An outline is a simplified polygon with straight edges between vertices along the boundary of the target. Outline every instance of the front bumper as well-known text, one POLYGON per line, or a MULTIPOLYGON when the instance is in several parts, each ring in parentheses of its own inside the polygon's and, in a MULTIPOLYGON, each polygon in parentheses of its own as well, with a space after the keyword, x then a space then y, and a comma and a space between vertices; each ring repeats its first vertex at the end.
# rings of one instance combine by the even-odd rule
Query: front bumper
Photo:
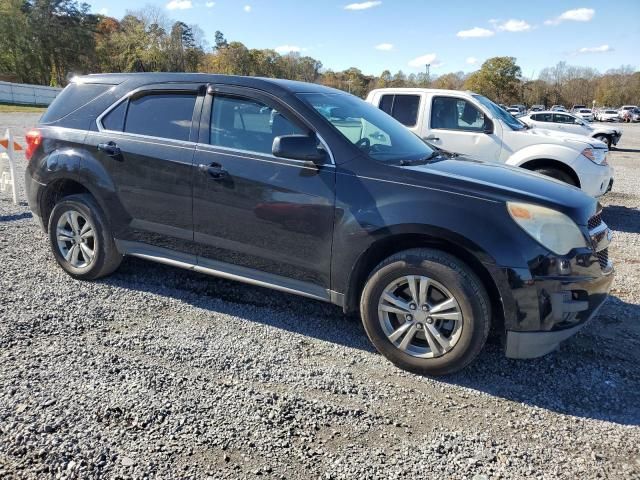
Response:
POLYGON ((579 178, 581 189, 587 194, 597 198, 603 195, 607 192, 614 173, 613 167, 607 164, 601 165, 595 163, 585 157, 580 155, 573 166, 579 178))

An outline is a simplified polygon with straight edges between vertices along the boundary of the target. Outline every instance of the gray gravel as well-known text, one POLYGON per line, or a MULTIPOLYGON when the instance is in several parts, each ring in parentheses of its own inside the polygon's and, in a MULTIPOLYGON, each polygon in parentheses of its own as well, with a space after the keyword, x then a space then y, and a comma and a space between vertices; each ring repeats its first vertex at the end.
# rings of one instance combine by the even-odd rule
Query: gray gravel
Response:
MULTIPOLYGON (((477 361, 462 373, 438 381, 401 372, 372 350, 357 319, 343 317, 338 307, 129 258, 114 276, 94 283, 75 282, 58 268, 25 204, 13 206, 6 195, 0 196, 0 478, 325 478, 541 478, 640 478, 640 271, 640 125, 625 126, 620 148, 609 156, 617 171, 614 192, 605 198, 605 220, 616 230, 616 243, 611 252, 618 271, 612 297, 588 329, 551 355, 527 362, 504 359, 497 341, 489 343, 477 361)), ((38 115, 1 114, 0 127, 12 126, 21 136, 38 115)))

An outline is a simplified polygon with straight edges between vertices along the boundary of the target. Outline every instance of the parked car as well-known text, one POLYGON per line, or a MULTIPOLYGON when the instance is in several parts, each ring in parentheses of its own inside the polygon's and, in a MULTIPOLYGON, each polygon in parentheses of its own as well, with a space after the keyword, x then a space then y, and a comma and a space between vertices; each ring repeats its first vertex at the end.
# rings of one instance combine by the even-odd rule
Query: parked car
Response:
POLYGON ((628 123, 633 121, 633 118, 632 111, 639 107, 632 105, 624 105, 618 110, 618 114, 621 121, 626 122, 628 123))
POLYGON ((583 108, 573 112, 575 116, 587 121, 590 122, 594 121, 594 115, 592 110, 591 109, 583 108))
POLYGON ((566 112, 567 110, 564 106, 560 105, 553 105, 550 110, 553 111, 561 111, 566 112))
POLYGON ((580 110, 588 108, 585 106, 587 105, 573 105, 570 111, 570 112, 575 114, 579 112, 580 110))
POLYGON ((415 88, 386 88, 373 90, 367 97, 367 101, 387 112, 420 137, 442 149, 478 160, 517 166, 542 173, 578 187, 593 196, 600 196, 609 191, 613 182, 613 170, 607 163, 607 145, 600 141, 586 136, 549 130, 532 129, 483 96, 470 92, 415 88))
MULTIPOLYGON (((194 74, 92 74, 73 81, 53 102, 36 128, 28 133, 26 186, 30 209, 47 234, 53 255, 63 270, 76 279, 91 280, 109 275, 129 255, 334 303, 348 312, 360 312, 368 337, 384 356, 406 370, 435 375, 457 371, 478 357, 492 326, 503 333, 508 357, 527 358, 546 354, 585 325, 606 299, 614 274, 607 251, 611 237, 596 200, 575 188, 522 169, 509 168, 452 157, 428 145, 387 114, 349 94, 318 85, 275 79, 194 74), (271 110, 279 112, 270 125, 271 110)), ((257 334, 251 341, 266 341, 257 334)))
POLYGON ((534 105, 530 108, 529 112, 543 111, 545 110, 545 106, 543 105, 534 105))
POLYGON ((619 114, 617 110, 611 109, 600 109, 596 114, 596 120, 603 122, 615 122, 620 120, 619 114))
POLYGON ((569 113, 555 112, 548 111, 546 112, 537 112, 521 117, 520 120, 531 127, 549 129, 578 134, 592 137, 605 143, 610 148, 618 143, 622 134, 622 130, 617 127, 613 127, 589 124, 577 116, 569 113))
POLYGON ((517 108, 513 107, 510 107, 505 110, 515 117, 521 115, 521 111, 517 108))
POLYGON ((630 120, 633 122, 640 122, 640 108, 636 108, 630 111, 629 112, 630 116, 630 120))

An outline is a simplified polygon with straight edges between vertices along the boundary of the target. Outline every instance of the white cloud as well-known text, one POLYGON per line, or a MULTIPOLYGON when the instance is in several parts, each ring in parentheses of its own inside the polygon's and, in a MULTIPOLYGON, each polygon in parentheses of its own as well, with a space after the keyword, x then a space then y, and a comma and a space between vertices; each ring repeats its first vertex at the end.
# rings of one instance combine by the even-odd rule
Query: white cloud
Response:
POLYGON ((424 68, 428 64, 435 68, 441 66, 442 62, 437 59, 437 55, 434 53, 430 53, 416 58, 408 62, 408 66, 416 68, 424 68))
POLYGON ((375 49, 383 51, 389 51, 393 50, 393 44, 389 43, 382 43, 375 46, 375 49))
POLYGON ((192 1, 190 0, 172 0, 165 6, 169 10, 184 10, 192 8, 192 1))
POLYGON ((297 53, 308 50, 304 48, 294 45, 282 45, 275 48, 274 49, 277 53, 284 54, 292 52, 297 53))
POLYGON ((382 4, 382 1, 364 1, 366 2, 356 3, 352 3, 345 6, 344 9, 349 10, 355 11, 356 10, 363 10, 371 8, 378 6, 382 4))
POLYGON ((614 49, 607 44, 605 44, 600 46, 594 47, 584 47, 579 49, 576 53, 580 54, 593 53, 604 53, 612 51, 614 49))
POLYGON ((246 13, 250 13, 252 11, 252 7, 249 5, 245 5, 243 8, 243 9, 246 13))
POLYGON ((98 12, 98 14, 105 16, 108 15, 108 10, 105 6, 105 8, 101 8, 98 12))
POLYGON ((557 25, 565 21, 573 21, 586 22, 591 21, 595 14, 595 9, 585 8, 575 9, 566 11, 559 16, 555 18, 544 21, 545 25, 557 25))
POLYGON ((471 57, 467 57, 465 61, 468 65, 474 65, 478 63, 478 59, 476 57, 470 56, 471 57))
POLYGON ((460 38, 472 38, 491 37, 496 33, 494 31, 483 28, 478 27, 474 27, 474 28, 467 30, 460 31, 455 35, 460 38))
POLYGON ((205 4, 205 5, 207 8, 211 8, 215 6, 215 2, 211 1, 207 1, 205 4))
POLYGON ((498 25, 497 28, 499 31, 518 32, 526 31, 531 29, 531 25, 526 22, 527 21, 514 19, 510 19, 505 22, 498 25))

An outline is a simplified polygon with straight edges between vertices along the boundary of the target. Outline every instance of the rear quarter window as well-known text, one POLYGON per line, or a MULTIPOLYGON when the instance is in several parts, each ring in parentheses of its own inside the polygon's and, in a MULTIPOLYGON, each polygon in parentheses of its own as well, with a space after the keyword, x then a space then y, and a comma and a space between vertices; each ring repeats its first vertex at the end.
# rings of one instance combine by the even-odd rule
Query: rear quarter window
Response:
POLYGON ((112 85, 104 84, 78 83, 71 83, 61 92, 47 109, 40 122, 44 124, 55 122, 65 117, 86 105, 112 88, 112 85))

